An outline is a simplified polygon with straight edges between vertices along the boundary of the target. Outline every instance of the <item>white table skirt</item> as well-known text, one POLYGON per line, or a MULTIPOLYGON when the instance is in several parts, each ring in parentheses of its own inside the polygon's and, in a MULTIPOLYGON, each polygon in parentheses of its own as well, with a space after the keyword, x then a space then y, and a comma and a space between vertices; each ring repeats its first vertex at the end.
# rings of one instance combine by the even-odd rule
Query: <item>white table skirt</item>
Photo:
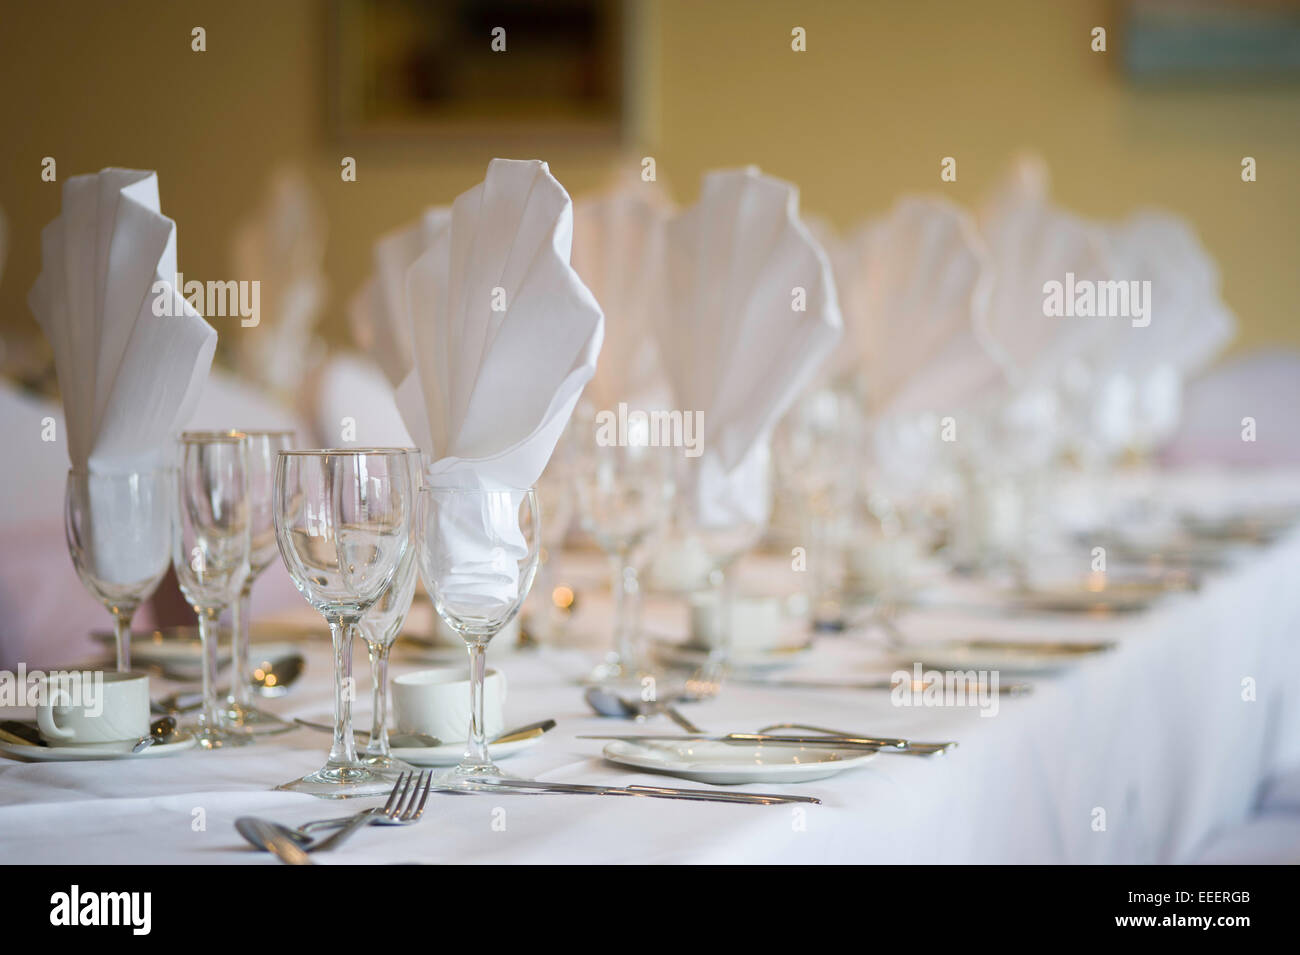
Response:
MULTIPOLYGON (((774 721, 799 721, 875 733, 960 741, 960 747, 941 760, 882 755, 863 768, 796 788, 823 799, 822 806, 771 807, 583 796, 439 796, 415 828, 363 830, 319 863, 480 862, 557 863, 930 862, 1177 862, 1191 859, 1213 829, 1245 818, 1266 778, 1300 762, 1300 697, 1293 685, 1300 668, 1300 532, 1212 578, 1195 594, 1172 596, 1145 613, 1109 619, 958 617, 951 612, 912 613, 900 621, 914 640, 981 635, 1117 640, 1119 648, 1054 677, 1034 677, 1031 696, 1002 699, 996 717, 982 717, 976 708, 898 708, 884 692, 767 689, 733 683, 714 701, 689 707, 689 716, 712 731, 749 731, 774 721), (1255 680, 1255 701, 1242 700, 1245 678, 1255 680), (1105 831, 1094 829, 1097 808, 1105 811, 1105 831)), ((329 743, 326 735, 300 729, 247 748, 140 761, 28 764, 0 759, 0 860, 13 863, 270 863, 269 856, 249 850, 232 828, 236 816, 254 813, 292 824, 368 806, 271 791, 273 785, 319 767, 329 743)), ((507 726, 553 716, 560 724, 538 745, 504 764, 514 773, 552 780, 617 784, 674 782, 602 762, 599 743, 574 739, 578 734, 613 731, 628 725, 590 715, 574 682, 592 658, 572 649, 508 652, 493 649, 488 658, 508 673, 507 726)), ((799 676, 868 677, 894 669, 874 632, 823 637, 799 676)), ((306 642, 310 670, 290 696, 271 705, 283 714, 324 718, 332 695, 327 645, 306 642)), ((396 673, 429 664, 398 657, 396 673)), ((366 686, 365 663, 358 653, 359 686, 366 686)), ((645 726, 676 732, 666 719, 645 726)))

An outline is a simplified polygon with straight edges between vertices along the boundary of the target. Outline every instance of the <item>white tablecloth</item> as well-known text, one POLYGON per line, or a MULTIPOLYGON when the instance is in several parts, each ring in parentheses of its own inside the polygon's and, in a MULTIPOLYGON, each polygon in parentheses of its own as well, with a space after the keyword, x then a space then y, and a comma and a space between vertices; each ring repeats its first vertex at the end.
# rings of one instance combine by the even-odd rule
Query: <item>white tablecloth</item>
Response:
MULTIPOLYGON (((1057 676, 1034 677, 1032 695, 1001 700, 997 716, 983 718, 977 708, 896 708, 883 692, 779 690, 733 683, 716 700, 688 707, 690 717, 712 731, 750 731, 775 721, 801 721, 865 732, 959 741, 960 747, 941 760, 882 755, 863 768, 797 788, 822 798, 822 806, 768 807, 584 796, 438 796, 420 825, 403 830, 370 828, 318 862, 801 862, 1176 862, 1191 859, 1215 828, 1245 819, 1266 779, 1300 762, 1300 695, 1293 686, 1300 668, 1300 532, 1211 577, 1198 593, 1171 596, 1144 613, 1113 618, 957 616, 953 611, 913 612, 899 621, 913 640, 981 635, 1117 640, 1120 647, 1057 676), (1242 699, 1246 678, 1255 680, 1254 701, 1242 699)), ((324 734, 302 729, 243 749, 181 754, 173 758, 93 763, 29 764, 0 759, 0 860, 39 863, 270 863, 269 856, 249 850, 232 828, 236 816, 255 813, 293 824, 358 808, 358 804, 271 791, 273 785, 319 767, 329 743, 324 734)), ((508 652, 494 648, 488 658, 508 673, 507 726, 553 716, 560 726, 506 765, 514 773, 551 780, 621 784, 674 782, 602 762, 599 744, 574 737, 631 726, 589 714, 574 679, 590 665, 591 657, 566 648, 508 652)), ((868 677, 894 669, 874 630, 822 637, 798 676, 868 677)), ((308 641, 308 675, 274 709, 286 714, 325 718, 331 696, 327 645, 308 641)), ((429 664, 407 656, 395 658, 397 672, 429 664)), ((589 620, 602 598, 588 587, 589 620)), ((642 727, 675 732, 666 719, 642 727)))

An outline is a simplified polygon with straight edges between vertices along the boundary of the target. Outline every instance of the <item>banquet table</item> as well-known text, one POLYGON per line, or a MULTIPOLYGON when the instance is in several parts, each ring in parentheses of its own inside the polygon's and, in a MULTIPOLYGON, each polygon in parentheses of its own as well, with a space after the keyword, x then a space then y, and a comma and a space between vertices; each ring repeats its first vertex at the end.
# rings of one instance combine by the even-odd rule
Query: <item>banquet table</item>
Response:
MULTIPOLYGON (((896 707, 886 691, 775 688, 729 682, 715 699, 683 706, 688 716, 711 732, 751 731, 772 722, 797 721, 883 735, 958 741, 958 747, 940 759, 881 754, 863 767, 804 784, 739 786, 818 796, 821 805, 737 805, 579 795, 436 795, 419 825, 399 829, 363 828, 338 850, 313 857, 317 863, 1160 863, 1189 861, 1214 830, 1247 817, 1265 780, 1300 763, 1300 697, 1292 686, 1300 661, 1300 528, 1266 546, 1246 548, 1227 568, 1208 575, 1196 592, 1170 594, 1145 611, 1114 616, 972 613, 980 583, 952 582, 962 601, 906 612, 898 623, 915 642, 966 636, 1115 641, 1116 647, 1055 674, 1031 676, 1032 693, 999 698, 995 713, 972 706, 896 707)), ((133 761, 31 764, 0 758, 0 860, 12 863, 276 864, 242 842, 232 823, 250 813, 293 825, 377 804, 371 800, 325 801, 272 788, 320 765, 330 740, 324 733, 301 728, 242 748, 133 761)), ((585 602, 588 634, 530 650, 492 646, 488 662, 508 674, 507 726, 553 717, 559 726, 502 766, 515 774, 552 781, 700 785, 622 768, 601 759, 601 742, 576 738, 590 733, 678 731, 666 718, 635 725, 596 716, 584 705, 579 680, 592 663, 591 648, 607 637, 608 609, 589 556, 567 565, 585 602)), ((900 666, 873 627, 820 636, 807 660, 784 676, 833 679, 883 677, 900 666)), ((332 692, 329 643, 318 636, 302 641, 307 673, 286 697, 266 704, 283 715, 327 720, 332 692)), ((424 654, 398 643, 395 674, 432 665, 424 654)), ((313 619, 304 609, 283 619, 299 624, 313 619)), ((359 687, 367 680, 363 654, 357 652, 359 687)), ((1300 486, 1290 474, 1278 486, 1293 492, 1300 486)), ((365 707, 358 705, 357 728, 368 726, 365 707)), ((1248 499, 1264 485, 1235 488, 1248 499)))

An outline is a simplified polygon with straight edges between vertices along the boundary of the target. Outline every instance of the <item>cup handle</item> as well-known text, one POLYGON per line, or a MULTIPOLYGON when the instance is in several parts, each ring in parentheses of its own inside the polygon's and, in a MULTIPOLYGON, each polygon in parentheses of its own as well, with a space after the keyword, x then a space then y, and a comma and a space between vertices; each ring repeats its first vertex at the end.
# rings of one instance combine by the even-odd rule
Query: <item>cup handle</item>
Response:
POLYGON ((39 731, 49 738, 61 740, 71 740, 75 734, 72 730, 61 728, 54 722, 54 708, 57 704, 57 697, 64 695, 59 690, 55 699, 49 701, 37 708, 36 714, 39 731))

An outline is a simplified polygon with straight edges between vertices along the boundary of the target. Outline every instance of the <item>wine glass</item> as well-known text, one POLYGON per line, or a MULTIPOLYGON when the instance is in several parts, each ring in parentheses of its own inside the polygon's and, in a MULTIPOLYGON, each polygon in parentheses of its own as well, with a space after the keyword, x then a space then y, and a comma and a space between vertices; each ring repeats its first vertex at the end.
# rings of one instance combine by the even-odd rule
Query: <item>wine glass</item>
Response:
POLYGON ((152 594, 167 571, 171 559, 174 477, 171 468, 160 468, 116 474, 74 469, 68 471, 65 499, 65 533, 70 554, 81 584, 113 614, 116 651, 116 667, 119 672, 130 671, 130 624, 137 607, 152 594))
POLYGON ((218 703, 215 681, 217 669, 218 642, 217 625, 222 611, 234 602, 248 574, 250 554, 250 508, 247 490, 247 470, 244 437, 240 432, 186 432, 180 438, 180 459, 177 471, 177 518, 174 529, 172 558, 181 591, 192 606, 198 619, 202 657, 202 705, 195 734, 200 746, 210 749, 247 743, 252 739, 243 729, 229 725, 218 703))
POLYGON ((295 440, 294 432, 285 430, 260 430, 238 429, 245 439, 251 543, 249 572, 232 607, 232 643, 231 690, 226 702, 226 716, 232 724, 257 731, 258 728, 280 730, 289 725, 278 717, 254 706, 252 699, 253 684, 249 662, 250 646, 250 608, 252 587, 256 579, 273 561, 277 555, 272 507, 275 464, 278 451, 290 449, 295 440))
POLYGON ((410 541, 412 492, 406 452, 399 448, 278 452, 273 507, 276 538, 282 557, 298 590, 329 624, 335 655, 334 737, 328 760, 323 768, 277 788, 333 798, 387 794, 392 786, 390 777, 358 759, 352 729, 351 706, 353 698, 352 645, 360 621, 392 583, 410 541))
POLYGON ((538 564, 540 518, 535 489, 493 488, 455 488, 426 485, 420 492, 417 543, 420 574, 439 615, 467 644, 470 668, 470 726, 463 762, 437 780, 442 787, 474 791, 477 784, 508 778, 490 759, 485 738, 483 689, 486 670, 486 647, 493 636, 516 616, 531 586, 538 564))
POLYGON ((591 676, 594 681, 633 684, 647 671, 640 639, 640 569, 645 559, 648 539, 668 523, 672 515, 675 458, 681 449, 650 446, 648 432, 641 434, 630 424, 627 444, 602 446, 593 438, 582 448, 575 474, 575 489, 581 525, 610 560, 611 588, 615 603, 613 648, 591 676))
MULTIPOLYGON (((399 562, 391 584, 361 619, 359 630, 367 646, 372 676, 372 727, 363 758, 367 765, 392 775, 411 769, 406 764, 392 757, 389 745, 387 723, 389 693, 388 676, 388 660, 391 649, 401 630, 411 607, 417 578, 415 554, 416 549, 412 540, 408 545, 399 562)), ((422 460, 418 449, 406 449, 407 461, 413 492, 417 493, 422 483, 422 460)), ((416 524, 413 519, 409 524, 413 536, 416 524)))
POLYGON ((734 576, 730 571, 737 560, 756 545, 766 529, 771 503, 770 448, 765 444, 758 445, 730 472, 722 471, 720 462, 707 453, 696 458, 683 458, 678 470, 678 486, 684 490, 678 497, 674 518, 674 534, 680 538, 679 547, 707 567, 708 601, 713 610, 712 644, 704 665, 688 680, 687 696, 711 696, 720 688, 731 659, 733 622, 734 576))
POLYGON ((525 610, 526 626, 521 630, 520 645, 526 645, 533 641, 555 644, 563 639, 568 616, 574 611, 576 600, 572 587, 564 587, 556 571, 575 507, 573 482, 567 455, 561 460, 561 449, 567 442, 563 439, 536 485, 539 508, 545 516, 539 550, 539 565, 531 598, 532 606, 525 610))

